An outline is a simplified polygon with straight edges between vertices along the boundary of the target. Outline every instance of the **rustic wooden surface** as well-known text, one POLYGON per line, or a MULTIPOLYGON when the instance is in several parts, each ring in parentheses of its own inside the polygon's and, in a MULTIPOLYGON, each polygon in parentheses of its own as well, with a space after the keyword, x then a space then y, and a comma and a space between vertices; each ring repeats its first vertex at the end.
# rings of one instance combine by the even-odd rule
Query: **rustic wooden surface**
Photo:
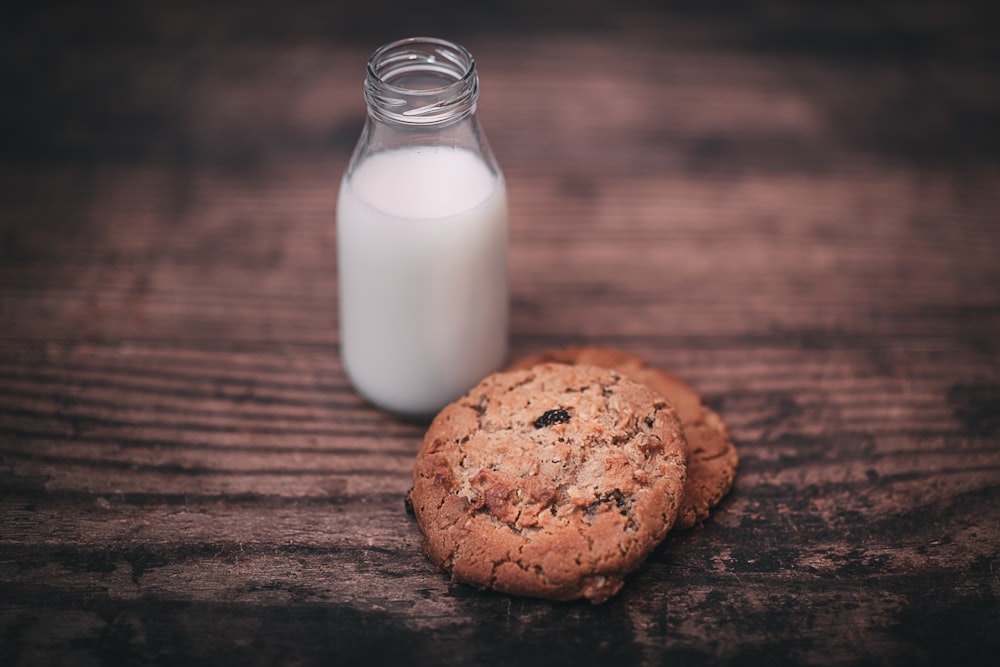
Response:
POLYGON ((0 662, 4 665, 105 664, 985 664, 1000 648, 1000 79, 995 27, 986 3, 730 3, 710 11, 693 2, 669 10, 626 0, 605 11, 598 2, 386 8, 386 2, 207 6, 203 3, 7 4, 3 11, 0 182, 0 662), (451 584, 425 561, 403 500, 422 429, 366 406, 346 383, 339 360, 333 214, 336 186, 362 122, 361 78, 367 53, 383 41, 420 33, 457 39, 476 53, 482 78, 481 117, 507 176, 512 210, 512 354, 563 344, 605 343, 641 353, 694 383, 730 424, 743 461, 733 494, 703 526, 668 537, 616 599, 601 607, 507 598, 451 584))

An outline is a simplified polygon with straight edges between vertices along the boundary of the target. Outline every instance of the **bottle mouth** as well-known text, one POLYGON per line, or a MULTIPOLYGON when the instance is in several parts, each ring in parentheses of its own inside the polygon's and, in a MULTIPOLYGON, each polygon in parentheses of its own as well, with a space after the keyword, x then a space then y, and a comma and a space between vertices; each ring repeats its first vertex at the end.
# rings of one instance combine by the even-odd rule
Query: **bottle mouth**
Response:
POLYGON ((418 37, 390 42, 378 48, 368 60, 365 87, 365 98, 370 111, 375 117, 405 124, 420 125, 440 124, 463 118, 474 111, 478 93, 478 76, 471 52, 459 45, 439 38, 418 37))

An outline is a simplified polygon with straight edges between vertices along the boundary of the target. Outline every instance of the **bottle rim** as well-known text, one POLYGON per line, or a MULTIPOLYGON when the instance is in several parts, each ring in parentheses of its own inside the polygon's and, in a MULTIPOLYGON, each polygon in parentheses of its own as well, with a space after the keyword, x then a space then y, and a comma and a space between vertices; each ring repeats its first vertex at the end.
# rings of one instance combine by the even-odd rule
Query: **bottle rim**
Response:
POLYGON ((431 37, 411 37, 387 43, 376 49, 368 59, 365 87, 365 98, 370 111, 376 118, 414 125, 439 124, 463 118, 473 112, 478 95, 478 77, 473 56, 465 47, 447 40, 431 37), (440 78, 443 85, 408 86, 396 83, 400 79, 419 74, 440 78))

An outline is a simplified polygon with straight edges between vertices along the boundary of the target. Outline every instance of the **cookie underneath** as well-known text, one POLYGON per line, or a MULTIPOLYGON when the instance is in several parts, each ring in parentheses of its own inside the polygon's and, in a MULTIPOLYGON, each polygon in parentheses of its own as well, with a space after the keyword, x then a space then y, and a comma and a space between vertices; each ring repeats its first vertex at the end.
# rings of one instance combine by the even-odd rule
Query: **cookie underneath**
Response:
POLYGON ((687 529, 706 519, 712 510, 729 492, 734 482, 738 465, 738 455, 726 425, 719 415, 704 405, 703 397, 687 383, 667 371, 650 366, 642 357, 613 348, 580 346, 549 350, 519 360, 507 370, 526 369, 542 363, 584 364, 614 369, 662 394, 677 411, 683 425, 688 446, 688 470, 684 495, 674 529, 687 529))
POLYGON ((685 484, 687 447, 676 411, 657 392, 612 370, 592 366, 553 364, 491 375, 460 400, 446 407, 432 422, 416 460, 411 501, 428 557, 458 581, 502 592, 560 600, 585 598, 600 604, 621 590, 626 575, 638 567, 669 531, 677 516, 685 484))

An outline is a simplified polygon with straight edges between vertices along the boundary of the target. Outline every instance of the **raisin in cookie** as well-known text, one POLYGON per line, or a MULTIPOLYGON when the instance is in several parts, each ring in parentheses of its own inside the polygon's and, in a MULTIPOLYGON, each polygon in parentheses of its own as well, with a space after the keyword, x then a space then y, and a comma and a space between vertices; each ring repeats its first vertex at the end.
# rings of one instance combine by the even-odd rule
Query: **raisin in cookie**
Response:
POLYGON ((609 369, 583 365, 543 364, 531 369, 493 374, 437 415, 428 430, 416 460, 411 501, 430 560, 451 573, 454 580, 508 593, 562 600, 586 598, 599 605, 620 590, 625 575, 634 570, 661 541, 675 521, 686 481, 686 445, 677 413, 660 394, 609 369))
POLYGON ((664 370, 649 366, 642 357, 615 349, 599 347, 570 347, 547 351, 521 359, 508 369, 526 369, 541 363, 585 364, 614 369, 662 394, 676 409, 683 425, 688 445, 688 470, 684 496, 674 529, 690 528, 708 517, 711 509, 719 504, 732 487, 738 465, 738 455, 726 425, 718 414, 704 405, 702 396, 685 382, 664 370))

